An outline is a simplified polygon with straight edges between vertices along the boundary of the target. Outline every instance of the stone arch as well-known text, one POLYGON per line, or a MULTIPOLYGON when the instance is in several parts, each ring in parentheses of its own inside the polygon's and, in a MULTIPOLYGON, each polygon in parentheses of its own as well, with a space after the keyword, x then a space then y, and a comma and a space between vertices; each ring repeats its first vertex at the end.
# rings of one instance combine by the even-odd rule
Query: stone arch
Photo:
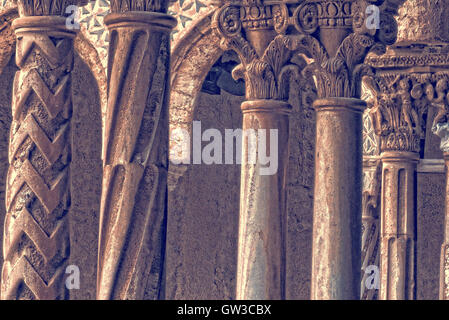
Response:
MULTIPOLYGON (((184 36, 178 40, 172 50, 171 77, 170 82, 171 86, 170 95, 170 112, 169 116, 170 128, 170 132, 179 128, 186 130, 191 135, 191 126, 193 119, 195 100, 200 91, 205 78, 211 68, 215 62, 224 52, 219 45, 220 40, 210 27, 212 16, 215 11, 211 11, 206 15, 193 23, 189 29, 185 31, 184 36)), ((170 149, 173 150, 180 141, 171 138, 170 143, 170 149)), ((171 154, 172 158, 178 155, 171 154)))

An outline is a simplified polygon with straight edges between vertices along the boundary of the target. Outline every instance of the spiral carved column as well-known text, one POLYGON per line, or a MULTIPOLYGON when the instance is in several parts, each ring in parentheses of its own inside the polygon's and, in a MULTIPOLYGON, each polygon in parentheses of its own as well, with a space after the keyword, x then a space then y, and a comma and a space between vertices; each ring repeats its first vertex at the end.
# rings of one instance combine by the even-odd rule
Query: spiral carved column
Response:
POLYGON ((117 0, 111 2, 111 13, 104 19, 111 35, 108 72, 109 81, 107 113, 103 144, 103 154, 104 168, 101 207, 97 294, 97 299, 158 299, 161 295, 162 272, 165 248, 168 151, 168 112, 169 40, 169 32, 175 24, 175 19, 166 14, 167 1, 157 1, 144 4, 138 1, 128 2, 117 0))
POLYGON ((7 213, 3 243, 4 264, 2 271, 1 299, 64 299, 68 296, 63 277, 70 252, 68 217, 71 202, 70 193, 71 134, 70 125, 72 111, 71 88, 71 74, 73 67, 73 39, 76 35, 75 31, 66 28, 65 7, 76 2, 55 1, 51 7, 47 2, 18 1, 20 17, 12 23, 17 38, 16 53, 16 62, 19 68, 14 81, 12 111, 13 121, 11 126, 9 152, 9 167, 7 179, 6 198, 7 213))

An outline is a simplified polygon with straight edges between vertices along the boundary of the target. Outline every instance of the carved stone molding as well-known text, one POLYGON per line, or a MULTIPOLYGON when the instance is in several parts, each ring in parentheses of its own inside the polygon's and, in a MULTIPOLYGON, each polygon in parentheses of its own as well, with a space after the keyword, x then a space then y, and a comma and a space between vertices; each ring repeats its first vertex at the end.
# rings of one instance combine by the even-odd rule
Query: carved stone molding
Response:
POLYGON ((128 1, 119 1, 114 3, 112 11, 104 20, 111 33, 108 72, 109 81, 108 101, 103 142, 103 153, 104 167, 100 222, 100 235, 97 292, 97 299, 157 299, 161 293, 162 270, 165 241, 168 152, 168 92, 170 41, 169 32, 176 22, 171 16, 160 12, 148 12, 143 10, 165 11, 166 2, 156 2, 145 5, 138 1, 132 1, 128 7, 128 1))
POLYGON ((191 135, 194 110, 195 104, 195 100, 209 71, 213 65, 220 57, 224 51, 219 47, 220 39, 217 35, 211 28, 211 16, 213 12, 192 24, 189 30, 185 30, 184 37, 178 41, 172 51, 171 61, 170 98, 170 112, 169 116, 170 128, 170 159, 175 161, 181 159, 175 150, 183 150, 183 145, 184 141, 177 136, 176 131, 181 129, 187 132, 191 135))

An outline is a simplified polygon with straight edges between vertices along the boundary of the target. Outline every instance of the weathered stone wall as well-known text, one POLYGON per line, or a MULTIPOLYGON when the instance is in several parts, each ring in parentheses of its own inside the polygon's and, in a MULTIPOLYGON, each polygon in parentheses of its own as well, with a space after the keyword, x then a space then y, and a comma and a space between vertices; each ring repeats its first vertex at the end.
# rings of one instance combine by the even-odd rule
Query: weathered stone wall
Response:
POLYGON ((91 71, 82 59, 76 54, 74 70, 72 74, 73 111, 72 126, 72 204, 69 217, 70 221, 71 257, 69 264, 77 265, 80 269, 80 290, 71 290, 69 299, 95 299, 96 289, 96 273, 98 249, 99 214, 100 206, 102 171, 101 148, 101 111, 99 89, 96 81, 91 71))
MULTIPOLYGON (((3 223, 5 219, 6 212, 5 203, 5 185, 8 166, 8 154, 9 132, 11 121, 12 86, 15 73, 18 70, 16 66, 14 56, 13 56, 7 65, 0 74, 0 227, 0 236, 3 240, 3 223)), ((3 265, 3 253, 0 256, 0 265, 3 265)), ((0 241, 0 249, 1 249, 4 241, 0 241)), ((1 254, 4 251, 0 250, 1 254)))
POLYGON ((443 240, 444 216, 444 197, 445 183, 444 174, 440 173, 418 173, 417 186, 417 231, 417 254, 416 258, 417 262, 416 271, 416 298, 419 300, 430 299, 435 300, 439 298, 439 287, 440 251, 443 240))
POLYGON ((401 7, 399 10, 399 14, 397 19, 399 23, 398 37, 398 41, 427 41, 432 40, 449 41, 449 30, 447 27, 447 23, 449 16, 449 0, 407 0, 401 7))

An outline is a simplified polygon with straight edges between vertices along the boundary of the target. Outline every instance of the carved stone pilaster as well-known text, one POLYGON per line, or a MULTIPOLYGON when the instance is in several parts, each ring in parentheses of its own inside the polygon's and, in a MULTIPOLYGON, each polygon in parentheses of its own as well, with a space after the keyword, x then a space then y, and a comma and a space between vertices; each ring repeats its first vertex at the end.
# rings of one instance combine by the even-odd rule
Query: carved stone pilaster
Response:
POLYGON ((104 19, 111 35, 108 71, 109 82, 108 103, 103 143, 103 154, 104 168, 100 223, 100 236, 97 293, 97 299, 157 299, 160 293, 165 245, 168 149, 168 117, 169 33, 175 23, 175 19, 166 14, 166 1, 111 1, 111 13, 104 19))
POLYGON ((70 191, 71 135, 70 123, 72 112, 71 83, 71 74, 73 67, 73 40, 76 34, 74 30, 67 29, 64 16, 67 5, 74 4, 78 1, 24 1, 18 0, 20 18, 15 19, 12 25, 17 38, 16 49, 16 62, 19 68, 14 81, 12 111, 13 121, 11 126, 9 152, 9 165, 6 193, 6 204, 7 212, 3 245, 4 263, 2 271, 1 299, 64 299, 68 296, 63 277, 70 252, 68 217, 71 202, 70 191))
POLYGON ((376 76, 366 79, 366 83, 375 96, 370 106, 370 112, 375 130, 381 141, 382 177, 381 232, 381 254, 380 261, 381 269, 380 298, 392 300, 401 299, 415 299, 415 227, 414 223, 415 211, 416 168, 426 133, 427 118, 433 115, 431 122, 434 129, 443 121, 447 121, 449 80, 448 48, 446 44, 433 42, 429 44, 417 43, 401 43, 390 48, 387 53, 380 57, 369 57, 366 62, 376 69, 376 76))

